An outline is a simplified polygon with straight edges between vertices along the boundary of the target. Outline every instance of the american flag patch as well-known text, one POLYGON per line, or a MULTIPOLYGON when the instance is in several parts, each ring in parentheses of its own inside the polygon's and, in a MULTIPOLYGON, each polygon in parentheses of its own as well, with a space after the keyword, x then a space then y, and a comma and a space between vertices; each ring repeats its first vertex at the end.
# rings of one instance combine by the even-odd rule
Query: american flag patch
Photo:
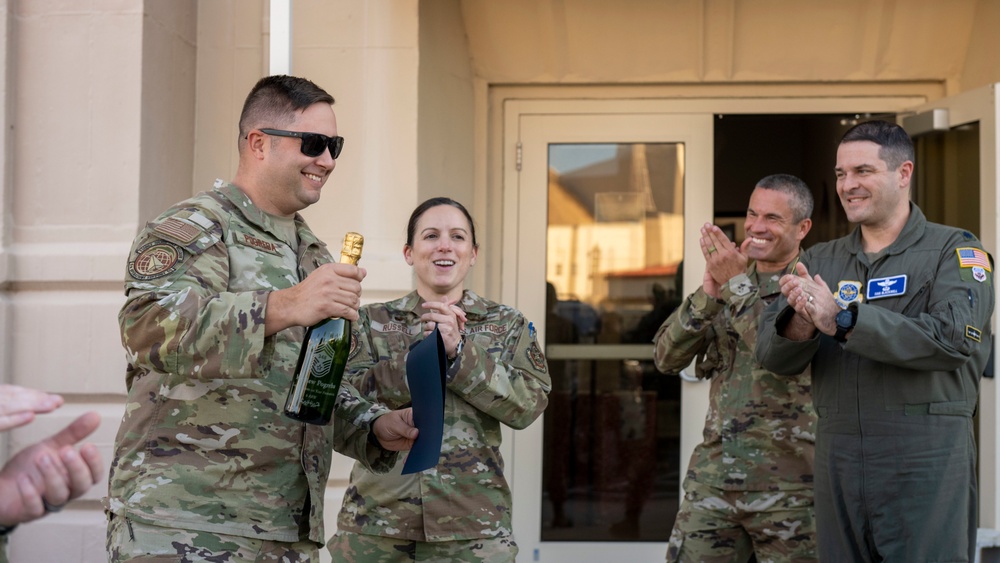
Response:
POLYGON ((188 244, 197 238, 201 231, 198 227, 181 219, 174 217, 170 217, 155 227, 154 231, 167 236, 183 244, 188 244))
POLYGON ((958 256, 960 267, 966 268, 979 266, 983 268, 987 271, 991 271, 990 261, 986 252, 976 248, 964 247, 956 249, 958 256))

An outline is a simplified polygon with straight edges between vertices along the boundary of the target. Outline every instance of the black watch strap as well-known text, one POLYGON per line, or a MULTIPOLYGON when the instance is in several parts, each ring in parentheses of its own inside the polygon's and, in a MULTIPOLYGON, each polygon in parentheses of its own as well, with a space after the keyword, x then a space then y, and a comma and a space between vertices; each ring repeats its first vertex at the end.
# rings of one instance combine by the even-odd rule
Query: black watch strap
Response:
POLYGON ((857 307, 855 303, 852 303, 848 308, 837 314, 837 327, 834 335, 834 339, 839 342, 844 343, 847 341, 847 333, 851 331, 855 326, 857 321, 857 307), (850 319, 849 323, 845 324, 839 321, 843 312, 849 312, 850 319))

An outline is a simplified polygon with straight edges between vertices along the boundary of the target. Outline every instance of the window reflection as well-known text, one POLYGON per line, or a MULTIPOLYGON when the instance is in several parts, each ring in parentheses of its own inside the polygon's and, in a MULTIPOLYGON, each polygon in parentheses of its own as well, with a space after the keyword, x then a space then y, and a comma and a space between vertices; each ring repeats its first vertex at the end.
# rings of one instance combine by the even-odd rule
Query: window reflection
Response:
POLYGON ((546 346, 553 386, 544 426, 542 541, 667 541, 678 505, 679 477, 680 383, 677 377, 658 374, 652 362, 652 340, 659 326, 682 299, 684 148, 682 144, 551 144, 548 201, 546 346))

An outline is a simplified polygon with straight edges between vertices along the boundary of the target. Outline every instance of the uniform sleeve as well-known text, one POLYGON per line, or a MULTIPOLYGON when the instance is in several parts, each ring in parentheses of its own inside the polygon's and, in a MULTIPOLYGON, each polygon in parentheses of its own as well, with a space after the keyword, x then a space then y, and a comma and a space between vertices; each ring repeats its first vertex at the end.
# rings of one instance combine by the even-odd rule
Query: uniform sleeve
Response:
POLYGON ((676 374, 689 365, 696 356, 704 357, 714 334, 712 320, 723 310, 723 305, 699 288, 696 292, 687 297, 683 302, 668 318, 659 329, 654 339, 654 360, 658 371, 669 374, 676 374))
POLYGON ((340 453, 359 461, 367 469, 375 473, 385 473, 391 470, 398 460, 398 452, 389 451, 376 444, 377 440, 372 434, 372 425, 378 417, 389 412, 389 409, 377 403, 373 403, 361 395, 355 387, 348 381, 343 380, 335 409, 334 424, 334 449, 340 453))
POLYGON ((398 452, 391 452, 382 448, 374 443, 374 436, 370 436, 375 419, 391 410, 377 400, 377 394, 366 393, 361 390, 367 378, 366 373, 374 363, 374 349, 370 342, 370 318, 362 307, 359 320, 352 324, 352 348, 344 374, 335 412, 334 450, 361 462, 366 468, 376 473, 384 473, 392 469, 398 458, 398 452))
POLYGON ((994 306, 994 297, 992 267, 981 267, 974 272, 971 265, 962 266, 957 253, 957 248, 976 249, 987 264, 992 261, 976 241, 961 240, 957 237, 944 246, 934 273, 922 287, 908 287, 907 292, 914 292, 911 304, 901 314, 873 304, 859 304, 856 325, 845 345, 846 350, 864 357, 907 369, 949 371, 959 369, 990 343, 990 320, 994 306))
POLYGON ((781 330, 794 311, 788 304, 784 296, 780 297, 764 309, 759 322, 755 352, 757 359, 767 370, 780 375, 797 375, 804 371, 818 350, 820 341, 818 330, 810 340, 796 341, 781 336, 781 330))
POLYGON ((126 282, 126 302, 119 314, 122 339, 131 364, 164 373, 184 373, 199 378, 251 377, 264 373, 273 345, 265 340, 264 318, 268 291, 227 292, 230 268, 229 256, 217 218, 193 240, 186 242, 170 238, 159 231, 179 218, 166 216, 150 224, 137 239, 131 252, 126 282))
POLYGON ((507 336, 500 349, 492 353, 474 342, 473 338, 466 338, 462 351, 448 369, 446 386, 478 410, 515 429, 523 429, 541 415, 547 405, 551 382, 546 360, 536 339, 534 331, 525 326, 527 321, 520 313, 516 313, 508 324, 507 336))

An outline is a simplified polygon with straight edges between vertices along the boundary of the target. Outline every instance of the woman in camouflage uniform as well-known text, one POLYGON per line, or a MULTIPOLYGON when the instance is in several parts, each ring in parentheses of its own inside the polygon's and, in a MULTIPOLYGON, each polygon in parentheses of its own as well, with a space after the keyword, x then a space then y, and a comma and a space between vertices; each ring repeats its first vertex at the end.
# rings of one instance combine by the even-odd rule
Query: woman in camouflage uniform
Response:
MULTIPOLYGON (((551 384, 545 361, 532 326, 519 311, 483 298, 462 287, 478 253, 473 222, 466 208, 449 198, 432 198, 414 209, 408 225, 404 256, 416 274, 417 290, 395 301, 364 306, 354 327, 352 351, 345 377, 363 393, 393 409, 411 402, 404 361, 410 346, 437 328, 441 333, 448 359, 442 451, 437 466, 416 474, 401 475, 403 459, 389 475, 376 475, 356 463, 338 520, 338 533, 327 543, 335 561, 371 562, 404 561, 514 561, 517 551, 511 528, 511 495, 499 450, 501 439, 500 422, 518 430, 533 422, 544 410, 551 384)), ((346 432, 335 439, 350 439, 346 432)))

